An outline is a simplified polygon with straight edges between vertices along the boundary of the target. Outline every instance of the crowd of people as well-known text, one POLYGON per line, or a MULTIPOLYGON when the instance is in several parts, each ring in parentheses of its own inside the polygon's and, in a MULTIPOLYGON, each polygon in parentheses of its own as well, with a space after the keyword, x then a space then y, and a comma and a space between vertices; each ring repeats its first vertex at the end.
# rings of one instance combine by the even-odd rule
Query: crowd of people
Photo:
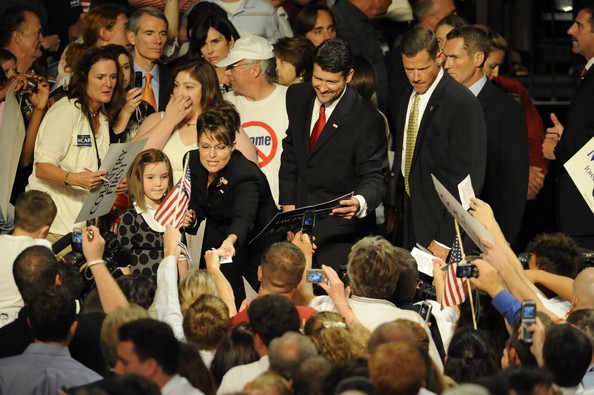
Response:
POLYGON ((470 24, 457 13, 454 0, 393 1, 410 14, 396 38, 381 29, 392 0, 106 0, 54 2, 25 0, 0 6, 0 134, 2 197, 0 215, 0 248, 8 254, 0 262, 0 394, 432 394, 594 394, 594 271, 588 249, 594 249, 594 215, 563 165, 593 137, 588 97, 594 83, 594 1, 587 0, 575 7, 575 20, 568 31, 573 52, 587 61, 565 121, 552 114, 547 130, 524 85, 501 72, 508 48, 505 38, 487 26, 470 24), (519 236, 526 203, 538 197, 551 164, 557 167, 557 233, 540 234, 523 249, 519 236), (109 189, 114 201, 110 214, 82 223, 76 221, 90 193, 111 184, 111 169, 102 164, 116 143, 142 144, 142 151, 130 162, 126 175, 109 189), (462 234, 432 181, 436 179, 465 207, 490 240, 476 240, 475 229, 462 222, 462 234), (432 270, 421 269, 411 251, 418 246, 432 255, 432 270), (166 221, 161 214, 171 195, 188 193, 166 221), (463 250, 471 254, 472 276, 458 275, 452 268, 465 258, 463 250), (456 305, 450 301, 451 286, 458 281, 464 288, 456 305), (536 315, 525 320, 532 305, 536 315))

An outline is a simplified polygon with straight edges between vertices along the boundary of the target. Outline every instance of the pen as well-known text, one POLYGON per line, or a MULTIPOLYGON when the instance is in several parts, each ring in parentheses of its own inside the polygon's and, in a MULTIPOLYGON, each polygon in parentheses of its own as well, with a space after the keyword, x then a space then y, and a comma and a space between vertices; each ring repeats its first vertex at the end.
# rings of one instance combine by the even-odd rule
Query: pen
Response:
MULTIPOLYGON (((110 181, 106 178, 102 176, 99 176, 100 180, 105 181, 103 182, 108 182, 110 181)), ((87 168, 85 168, 86 171, 93 172, 93 171, 87 168)))

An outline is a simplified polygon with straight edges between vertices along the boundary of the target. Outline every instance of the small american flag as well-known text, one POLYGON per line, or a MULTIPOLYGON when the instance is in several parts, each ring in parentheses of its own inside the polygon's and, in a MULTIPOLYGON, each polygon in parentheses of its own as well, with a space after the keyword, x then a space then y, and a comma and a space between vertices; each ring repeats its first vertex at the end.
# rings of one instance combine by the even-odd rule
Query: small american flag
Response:
POLYGON ((450 252, 450 256, 448 260, 448 269, 445 281, 444 292, 442 299, 442 306, 447 307, 460 304, 465 301, 466 296, 465 292, 467 279, 461 279, 456 276, 456 269, 459 263, 463 263, 463 257, 458 238, 456 236, 454 243, 450 252))
POLYGON ((190 170, 187 161, 184 167, 184 175, 167 195, 156 211, 155 216, 155 220, 162 225, 170 224, 176 228, 180 228, 182 225, 185 213, 188 208, 191 192, 191 183, 190 170))

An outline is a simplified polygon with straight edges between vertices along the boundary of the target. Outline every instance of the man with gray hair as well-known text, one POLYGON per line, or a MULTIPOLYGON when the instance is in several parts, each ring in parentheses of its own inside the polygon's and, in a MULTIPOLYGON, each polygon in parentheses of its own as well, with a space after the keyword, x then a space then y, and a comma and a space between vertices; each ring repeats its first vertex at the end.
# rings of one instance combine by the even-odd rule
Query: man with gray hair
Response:
POLYGON ((128 40, 134 48, 134 72, 142 72, 143 76, 142 98, 156 111, 164 111, 169 100, 172 82, 172 71, 158 62, 163 54, 163 50, 167 41, 168 22, 164 14, 159 9, 152 7, 144 7, 135 11, 128 20, 127 33, 128 40))
POLYGON ((257 149, 260 167, 268 179, 273 196, 278 205, 279 195, 278 177, 282 148, 281 141, 285 137, 288 126, 288 118, 285 103, 287 87, 276 84, 276 64, 272 45, 264 38, 257 36, 251 36, 238 39, 226 58, 218 63, 216 67, 226 67, 226 73, 229 77, 233 92, 225 93, 224 98, 235 105, 241 117, 241 125, 257 149))
POLYGON ((286 332, 285 334, 272 340, 268 349, 268 353, 270 365, 270 369, 277 373, 288 380, 292 378, 293 373, 302 360, 317 355, 317 350, 314 344, 310 338, 298 332, 286 332))

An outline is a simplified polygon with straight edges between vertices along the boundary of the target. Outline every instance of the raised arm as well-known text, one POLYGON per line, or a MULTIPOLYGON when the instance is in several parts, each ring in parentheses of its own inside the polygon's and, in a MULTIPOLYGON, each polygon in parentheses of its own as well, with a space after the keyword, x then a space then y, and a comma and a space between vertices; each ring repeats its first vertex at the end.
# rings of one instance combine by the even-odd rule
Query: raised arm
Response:
POLYGON ((237 309, 235 303, 235 299, 232 287, 220 269, 220 260, 216 250, 212 249, 211 251, 205 251, 205 261, 208 273, 214 277, 218 292, 219 292, 219 296, 227 306, 229 310, 229 316, 232 317, 237 314, 237 309))
POLYGON ((119 307, 127 307, 129 304, 123 292, 107 268, 105 262, 102 258, 105 245, 105 241, 101 235, 99 229, 94 226, 90 226, 86 229, 93 233, 93 239, 89 240, 90 237, 83 233, 83 253, 87 261, 87 266, 91 272, 95 281, 103 310, 107 314, 119 307))

